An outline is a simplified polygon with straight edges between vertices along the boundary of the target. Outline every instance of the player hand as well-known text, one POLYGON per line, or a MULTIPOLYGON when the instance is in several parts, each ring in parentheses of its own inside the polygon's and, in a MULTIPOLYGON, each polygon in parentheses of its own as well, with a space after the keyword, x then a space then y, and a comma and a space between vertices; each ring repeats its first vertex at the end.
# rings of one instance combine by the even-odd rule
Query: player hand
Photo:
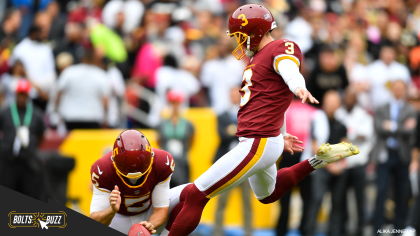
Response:
POLYGON ((295 91, 295 95, 301 99, 303 104, 304 103, 308 100, 310 103, 314 103, 319 104, 318 100, 313 97, 309 91, 304 88, 300 87, 297 87, 295 91))
POLYGON ((142 225, 147 229, 148 229, 151 234, 157 233, 156 232, 156 230, 155 230, 153 225, 149 222, 145 221, 141 221, 143 222, 138 223, 142 225))
POLYGON ((298 139, 297 137, 289 134, 286 134, 284 137, 284 150, 290 152, 293 156, 294 152, 301 152, 305 149, 303 147, 296 145, 299 144, 303 144, 303 142, 299 140, 298 139))
POLYGON ((109 199, 112 210, 115 213, 119 211, 121 202, 121 198, 119 189, 117 185, 115 185, 115 187, 113 191, 112 191, 109 199))

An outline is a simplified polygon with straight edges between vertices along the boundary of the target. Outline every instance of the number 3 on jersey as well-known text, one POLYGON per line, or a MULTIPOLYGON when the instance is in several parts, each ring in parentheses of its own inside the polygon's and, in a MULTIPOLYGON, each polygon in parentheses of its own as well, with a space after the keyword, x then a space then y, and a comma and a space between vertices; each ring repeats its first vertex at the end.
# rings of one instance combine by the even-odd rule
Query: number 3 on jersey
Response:
POLYGON ((291 42, 286 42, 285 45, 287 47, 289 47, 284 51, 288 54, 294 54, 294 44, 291 42))
POLYGON ((245 70, 243 74, 243 80, 245 83, 241 90, 242 92, 243 90, 244 94, 241 98, 241 101, 240 106, 244 106, 249 100, 251 96, 251 91, 249 87, 252 86, 251 78, 253 74, 251 69, 247 69, 249 70, 245 70))

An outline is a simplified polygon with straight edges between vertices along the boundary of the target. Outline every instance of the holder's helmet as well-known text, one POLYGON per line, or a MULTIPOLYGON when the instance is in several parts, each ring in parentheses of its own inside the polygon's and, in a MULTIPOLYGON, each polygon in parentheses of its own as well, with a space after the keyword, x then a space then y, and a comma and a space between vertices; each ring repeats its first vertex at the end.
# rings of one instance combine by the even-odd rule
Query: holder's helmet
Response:
POLYGON ((119 175, 132 179, 139 178, 149 172, 151 168, 153 162, 153 158, 154 154, 151 146, 144 134, 136 130, 126 130, 119 135, 114 143, 113 153, 112 157, 113 163, 119 175))
POLYGON ((235 36, 235 38, 239 45, 232 53, 238 60, 242 59, 246 54, 249 58, 253 56, 252 48, 253 49, 258 46, 264 36, 267 32, 272 30, 277 27, 273 17, 271 13, 268 9, 261 5, 255 4, 249 4, 240 7, 233 13, 229 19, 229 29, 226 34, 231 37, 235 36), (242 46, 245 42, 247 47, 245 54, 242 46))

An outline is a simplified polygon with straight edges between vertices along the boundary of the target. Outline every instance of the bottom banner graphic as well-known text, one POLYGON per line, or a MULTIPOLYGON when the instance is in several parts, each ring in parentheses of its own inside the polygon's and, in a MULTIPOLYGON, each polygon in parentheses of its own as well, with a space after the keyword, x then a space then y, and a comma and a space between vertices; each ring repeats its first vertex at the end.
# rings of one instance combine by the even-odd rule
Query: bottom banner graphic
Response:
POLYGON ((43 229, 47 229, 50 227, 65 228, 67 224, 66 219, 67 214, 63 211, 56 213, 44 213, 40 212, 30 213, 18 213, 14 211, 9 213, 9 228, 26 227, 34 227, 43 229))
POLYGON ((78 212, 52 200, 44 201, 40 201, 0 185, 0 236, 25 236, 29 235, 34 236, 74 236, 95 235, 118 236, 125 236, 122 233, 96 221, 88 217, 88 212, 78 212))

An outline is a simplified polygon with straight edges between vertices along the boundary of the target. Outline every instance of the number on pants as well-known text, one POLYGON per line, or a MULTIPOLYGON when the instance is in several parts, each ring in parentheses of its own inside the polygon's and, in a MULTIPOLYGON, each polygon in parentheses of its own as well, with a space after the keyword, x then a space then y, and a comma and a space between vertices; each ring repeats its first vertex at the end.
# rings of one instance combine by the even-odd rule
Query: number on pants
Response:
POLYGON ((244 106, 249 100, 251 95, 251 92, 249 87, 252 86, 251 78, 253 74, 251 69, 249 69, 245 71, 243 75, 243 81, 245 81, 245 85, 242 87, 241 91, 244 91, 244 95, 241 97, 241 101, 240 106, 244 106))
POLYGON ((291 42, 287 42, 286 41, 285 46, 289 48, 288 49, 284 51, 288 54, 294 54, 294 44, 291 42))
POLYGON ((134 212, 138 213, 143 211, 147 209, 150 205, 150 195, 149 194, 136 198, 129 198, 125 197, 125 201, 124 203, 126 207, 128 212, 134 212), (143 202, 140 207, 134 207, 135 204, 140 205, 137 203, 140 203, 143 202))

